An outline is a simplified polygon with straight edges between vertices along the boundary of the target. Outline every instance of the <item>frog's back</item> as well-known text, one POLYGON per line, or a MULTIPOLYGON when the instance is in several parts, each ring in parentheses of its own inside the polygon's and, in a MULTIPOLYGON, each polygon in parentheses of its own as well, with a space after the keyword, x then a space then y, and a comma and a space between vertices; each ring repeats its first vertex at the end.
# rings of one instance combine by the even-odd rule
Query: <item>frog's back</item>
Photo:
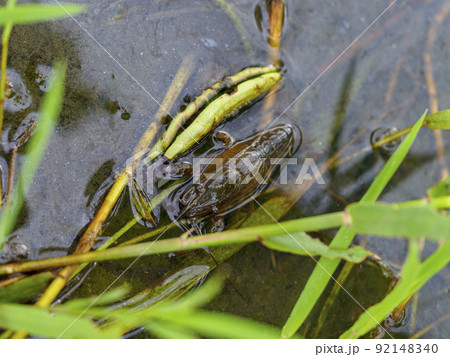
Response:
POLYGON ((188 188, 180 197, 180 203, 182 207, 181 215, 185 218, 201 218, 221 214, 225 214, 236 208, 245 204, 253 197, 262 192, 268 185, 268 179, 272 176, 275 166, 271 159, 291 156, 295 150, 295 128, 289 125, 280 125, 253 136, 246 140, 234 144, 215 157, 221 160, 213 160, 211 164, 205 167, 197 179, 197 183, 188 188), (217 162, 222 162, 221 167, 217 166, 217 162))

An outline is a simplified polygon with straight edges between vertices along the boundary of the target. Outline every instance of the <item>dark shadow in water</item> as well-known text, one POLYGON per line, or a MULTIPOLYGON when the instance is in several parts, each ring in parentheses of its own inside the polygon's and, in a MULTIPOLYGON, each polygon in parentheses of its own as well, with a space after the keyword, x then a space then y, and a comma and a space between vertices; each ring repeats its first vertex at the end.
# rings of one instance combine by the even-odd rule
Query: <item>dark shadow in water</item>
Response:
MULTIPOLYGON (((330 158, 335 154, 336 154, 340 147, 339 145, 341 140, 343 128, 344 126, 349 104, 351 101, 352 86, 355 75, 357 60, 356 62, 356 56, 351 60, 340 91, 340 98, 334 112, 333 124, 333 130, 334 136, 332 140, 330 145, 328 154, 330 158)), ((330 170, 331 174, 334 170, 330 170)))
POLYGON ((56 23, 45 23, 35 25, 19 26, 14 27, 11 35, 8 62, 8 68, 12 68, 20 74, 26 87, 33 99, 32 104, 24 111, 10 113, 6 116, 7 124, 13 126, 18 125, 29 112, 38 111, 44 93, 40 88, 41 80, 38 76, 37 66, 45 66, 52 67, 57 59, 67 60, 67 69, 64 101, 58 127, 69 128, 77 124, 88 110, 93 106, 106 110, 106 103, 113 100, 100 99, 97 93, 101 92, 101 88, 97 89, 89 82, 82 68, 80 45, 78 40, 73 33, 66 32, 63 27, 56 23))
MULTIPOLYGON (((387 162, 375 153, 371 153, 354 162, 343 171, 339 172, 336 176, 347 178, 336 183, 338 188, 333 191, 338 195, 349 188, 353 188, 350 193, 345 194, 346 197, 350 197, 352 202, 360 199, 366 192, 373 181, 374 177, 385 164, 387 162), (375 173, 373 172, 375 167, 379 167, 375 173)), ((389 190, 395 189, 398 185, 402 185, 404 180, 413 175, 425 165, 435 158, 435 154, 431 153, 427 154, 420 154, 410 153, 404 161, 398 171, 388 183, 389 190)), ((425 196, 426 192, 424 191, 421 196, 425 196)), ((421 194, 419 191, 419 198, 421 194)))
POLYGON ((90 206, 92 201, 102 185, 105 181, 112 177, 115 164, 115 159, 110 159, 102 164, 97 170, 91 177, 88 182, 86 188, 83 195, 88 197, 86 205, 90 206))

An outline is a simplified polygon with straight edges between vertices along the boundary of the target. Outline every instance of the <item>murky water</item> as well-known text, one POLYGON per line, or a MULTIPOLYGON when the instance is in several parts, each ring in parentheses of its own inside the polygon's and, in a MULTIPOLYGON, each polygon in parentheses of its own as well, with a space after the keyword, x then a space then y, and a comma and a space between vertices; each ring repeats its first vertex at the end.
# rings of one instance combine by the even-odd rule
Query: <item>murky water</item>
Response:
MULTIPOLYGON (((37 111, 47 84, 48 69, 57 58, 68 58, 67 92, 61 119, 30 191, 12 242, 30 259, 61 255, 67 252, 95 212, 91 199, 104 181, 120 171, 142 134, 152 121, 184 57, 194 56, 193 72, 169 114, 176 114, 188 94, 192 98, 215 81, 250 65, 267 65, 268 17, 265 2, 239 0, 228 2, 238 21, 213 0, 183 1, 88 1, 88 12, 71 19, 39 25, 15 27, 10 41, 9 74, 16 94, 6 102, 5 128, 2 139, 2 158, 9 160, 9 141, 20 123, 37 111)), ((372 25, 373 21, 386 9, 390 1, 293 1, 287 1, 281 51, 285 74, 274 108, 275 121, 299 125, 303 134, 303 143, 295 157, 314 159, 319 167, 344 147, 344 158, 370 145, 371 132, 380 127, 401 129, 413 124, 430 105, 424 71, 424 54, 430 22, 447 1, 399 0, 372 25)), ((252 244, 237 253, 222 266, 230 272, 231 284, 212 306, 275 324, 283 323, 313 265, 310 261, 282 254, 274 254, 252 244)), ((285 218, 294 218, 336 211, 361 197, 385 161, 385 156, 368 151, 323 174, 327 186, 312 185, 285 218)), ((381 197, 384 201, 400 201, 423 197, 427 188, 436 183, 441 174, 433 133, 424 128, 401 168, 381 197)), ((407 318, 409 323, 397 330, 400 334, 411 335, 449 312, 448 266, 419 293, 417 312, 407 318)), ((450 19, 445 19, 437 29, 432 55, 440 109, 450 108, 450 74, 448 70, 450 19)), ((152 257, 133 266, 123 279, 131 282, 136 292, 163 276, 173 262, 164 257, 152 257)), ((406 244, 401 241, 359 236, 358 241, 395 268, 402 264, 406 254, 406 244)), ((220 128, 240 141, 256 132, 261 118, 262 101, 220 128)), ((92 272, 84 292, 95 291, 107 286, 128 264, 124 262, 104 263, 92 272)), ((388 284, 378 269, 377 293, 368 285, 355 295, 369 305, 382 296, 388 284)), ((449 337, 450 322, 446 321, 427 333, 426 337, 449 337)), ((122 213, 113 223, 112 230, 127 221, 132 213, 122 213)), ((342 302, 342 311, 357 311, 350 301, 342 302)), ((137 227, 127 236, 131 237, 145 231, 146 227, 137 227)), ((426 243, 423 256, 431 253, 436 246, 426 243)), ((327 326, 325 335, 334 336, 333 326, 327 326)), ((362 280, 356 272, 350 285, 362 280)), ((289 173, 293 179, 300 169, 292 168, 289 173)), ((23 153, 19 151, 18 164, 24 163, 23 153)), ((130 211, 125 198, 123 212, 130 211)), ((310 326, 306 333, 311 334, 315 327, 310 326)), ((449 134, 443 133, 445 144, 449 134)))

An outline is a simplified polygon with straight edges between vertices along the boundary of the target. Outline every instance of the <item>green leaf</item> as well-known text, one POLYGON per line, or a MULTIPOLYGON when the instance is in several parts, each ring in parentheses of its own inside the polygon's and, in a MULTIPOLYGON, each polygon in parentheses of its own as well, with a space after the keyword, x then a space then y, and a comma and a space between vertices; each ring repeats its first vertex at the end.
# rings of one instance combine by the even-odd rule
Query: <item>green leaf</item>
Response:
POLYGON ((50 82, 52 83, 50 90, 44 97, 39 116, 39 120, 36 133, 32 137, 27 146, 27 151, 26 159, 19 173, 19 177, 10 200, 3 210, 0 220, 0 249, 2 248, 13 228, 24 199, 32 181, 32 179, 41 161, 46 149, 61 109, 64 90, 66 64, 61 62, 57 62, 54 67, 52 78, 50 82))
POLYGON ((379 303, 366 310, 358 319, 353 326, 341 335, 340 338, 357 338, 365 334, 379 324, 398 306, 404 301, 410 297, 412 285, 418 273, 420 263, 419 254, 420 250, 417 242, 411 241, 408 256, 403 268, 400 281, 388 295, 379 303))
MULTIPOLYGON (((2 45, 4 46, 8 46, 9 38, 10 38, 10 34, 12 30, 13 24, 11 21, 8 21, 3 24, 4 26, 2 36, 2 45)), ((2 9, 13 10, 16 5, 17 0, 9 0, 4 8, 0 8, 0 12, 2 9)), ((5 47, 2 48, 5 50, 5 47)))
POLYGON ((64 338, 117 338, 121 335, 106 334, 101 331, 90 321, 86 319, 80 318, 76 315, 64 313, 59 313, 55 314, 45 309, 27 305, 11 304, 0 304, 0 328, 15 330, 25 330, 33 335, 38 336, 52 338, 57 338, 64 333, 64 338))
MULTIPOLYGON (((303 323, 320 297, 339 264, 340 260, 332 260, 325 258, 321 258, 316 266, 283 328, 283 337, 290 337, 303 323)), ((413 127, 411 131, 387 162, 383 168, 374 180, 366 193, 361 200, 361 202, 372 202, 376 201, 383 190, 402 162, 408 152, 420 129, 427 113, 426 111, 413 127)), ((356 234, 346 226, 342 226, 333 240, 330 244, 330 247, 334 248, 347 249, 356 234)))
POLYGON ((13 25, 20 24, 26 24, 39 22, 62 18, 67 17, 71 15, 75 15, 84 11, 85 7, 84 5, 65 3, 61 3, 61 6, 57 4, 23 4, 12 7, 4 7, 0 8, 0 25, 13 24, 13 25))
POLYGON ((346 208, 351 220, 350 228, 354 231, 361 234, 368 234, 397 238, 402 237, 416 239, 424 237, 437 240, 448 237, 450 237, 450 218, 444 216, 428 205, 424 206, 402 206, 397 204, 375 203, 359 203, 350 205, 346 208))
POLYGON ((422 264, 420 268, 419 273, 416 278, 414 284, 413 292, 415 292, 421 288, 428 280, 442 269, 446 267, 450 262, 450 240, 447 240, 440 248, 425 260, 422 264))
POLYGON ((280 330, 272 326, 235 316, 222 313, 214 312, 198 311, 191 314, 181 314, 170 318, 177 324, 193 330, 206 337, 213 338, 228 338, 265 339, 273 339, 280 338, 281 334, 280 330))
POLYGON ((30 297, 34 297, 42 292, 50 281, 54 276, 54 274, 50 272, 45 272, 33 275, 32 275, 0 289, 0 302, 6 302, 10 303, 15 302, 17 303, 22 302, 26 302, 30 300, 30 297))
POLYGON ((347 249, 334 249, 329 247, 318 239, 315 239, 303 232, 288 234, 279 236, 275 236, 263 239, 262 244, 267 247, 267 248, 300 255, 310 255, 314 256, 318 255, 326 257, 330 259, 335 259, 337 258, 346 260, 353 263, 359 263, 372 254, 365 249, 358 246, 347 249))
POLYGON ((159 338, 168 339, 194 339, 198 338, 198 335, 184 328, 172 323, 164 322, 165 323, 159 322, 152 322, 145 327, 149 332, 153 334, 159 338))
POLYGON ((85 298, 70 300, 64 304, 64 308, 68 308, 69 312, 72 309, 77 312, 82 311, 87 308, 93 306, 99 306, 106 305, 117 302, 125 297, 129 290, 126 286, 122 286, 106 292, 99 297, 85 298))
POLYGON ((450 109, 446 110, 440 111, 439 112, 427 115, 425 119, 424 124, 427 128, 432 129, 441 129, 446 130, 450 129, 450 109))
POLYGON ((450 195, 450 176, 447 176, 438 183, 427 190, 427 196, 431 198, 441 197, 450 195))

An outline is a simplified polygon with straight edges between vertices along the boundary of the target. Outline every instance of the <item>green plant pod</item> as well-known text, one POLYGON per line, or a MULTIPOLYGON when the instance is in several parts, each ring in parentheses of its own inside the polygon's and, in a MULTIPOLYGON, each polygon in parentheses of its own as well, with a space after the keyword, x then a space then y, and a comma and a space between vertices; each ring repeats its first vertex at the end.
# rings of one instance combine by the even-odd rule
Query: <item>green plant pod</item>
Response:
POLYGON ((427 115, 425 119, 424 124, 427 128, 432 129, 441 129, 446 130, 450 129, 450 109, 446 110, 440 111, 439 112, 427 115))
POLYGON ((282 79, 280 72, 273 72, 262 75, 239 84, 233 92, 224 94, 209 104, 198 116, 191 125, 180 134, 172 145, 166 150, 165 157, 169 159, 173 159, 180 155, 199 141, 215 127, 223 121, 226 117, 250 102, 267 91, 282 79))

